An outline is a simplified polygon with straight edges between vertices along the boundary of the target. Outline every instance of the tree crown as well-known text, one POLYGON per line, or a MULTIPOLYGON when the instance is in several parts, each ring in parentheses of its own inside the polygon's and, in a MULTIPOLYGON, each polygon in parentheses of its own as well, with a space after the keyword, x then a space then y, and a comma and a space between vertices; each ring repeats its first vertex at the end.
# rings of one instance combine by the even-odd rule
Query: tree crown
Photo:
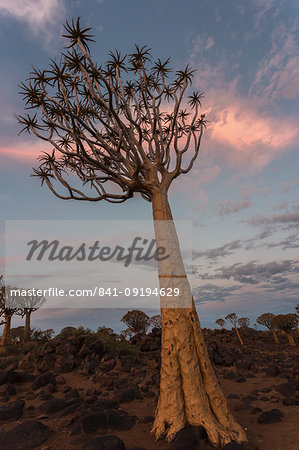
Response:
POLYGON ((118 50, 110 52, 108 61, 102 65, 98 65, 91 56, 89 44, 93 40, 88 28, 82 28, 79 20, 66 23, 64 37, 68 40, 67 51, 61 54, 59 62, 52 60, 48 70, 41 70, 34 67, 27 81, 19 86, 27 108, 34 112, 17 118, 23 130, 51 144, 53 153, 45 153, 39 157, 40 166, 32 174, 42 180, 58 198, 96 201, 123 202, 138 192, 149 202, 155 190, 163 188, 167 190, 172 180, 179 175, 190 171, 198 154, 202 135, 206 122, 204 114, 200 114, 202 93, 198 91, 190 94, 186 105, 185 94, 191 83, 194 72, 187 64, 186 69, 176 71, 170 82, 168 78, 171 72, 169 61, 153 60, 149 48, 136 45, 133 53, 122 56, 118 50), (57 186, 64 188, 61 194, 57 186), (187 151, 192 144, 191 153, 187 151))

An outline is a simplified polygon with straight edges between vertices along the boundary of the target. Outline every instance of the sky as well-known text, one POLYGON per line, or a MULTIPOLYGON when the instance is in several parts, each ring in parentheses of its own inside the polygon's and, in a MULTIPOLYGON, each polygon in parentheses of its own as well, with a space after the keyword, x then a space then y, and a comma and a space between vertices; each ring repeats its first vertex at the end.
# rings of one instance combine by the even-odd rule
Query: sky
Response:
MULTIPOLYGON (((168 196, 175 219, 192 222, 193 275, 189 276, 202 325, 214 327, 214 321, 232 312, 251 318, 251 325, 262 312, 285 313, 293 312, 298 300, 299 274, 298 247, 299 198, 298 117, 299 77, 298 44, 298 0, 250 0, 242 2, 235 0, 184 0, 154 0, 147 2, 140 0, 74 0, 0 0, 1 71, 0 79, 0 264, 4 267, 4 221, 43 220, 111 220, 123 227, 126 220, 151 220, 151 206, 138 196, 120 205, 59 200, 30 176, 38 154, 50 148, 45 144, 21 132, 13 114, 23 114, 24 108, 18 86, 28 75, 32 66, 47 68, 50 58, 58 58, 66 43, 61 35, 65 21, 80 16, 82 25, 92 27, 96 42, 91 45, 92 56, 99 64, 107 59, 108 51, 116 48, 129 54, 137 44, 150 46, 154 58, 170 59, 174 70, 183 69, 189 62, 196 70, 193 80, 193 88, 205 92, 202 109, 209 121, 202 143, 200 155, 192 171, 174 181, 168 196)), ((66 325, 80 320, 84 326, 94 326, 89 313, 71 309, 64 316, 66 325)), ((111 318, 99 318, 99 325, 111 326, 111 318)), ((57 314, 48 310, 47 320, 55 322, 57 314)), ((35 321, 37 326, 45 326, 41 313, 35 321)), ((149 302, 144 308, 157 307, 149 302)))

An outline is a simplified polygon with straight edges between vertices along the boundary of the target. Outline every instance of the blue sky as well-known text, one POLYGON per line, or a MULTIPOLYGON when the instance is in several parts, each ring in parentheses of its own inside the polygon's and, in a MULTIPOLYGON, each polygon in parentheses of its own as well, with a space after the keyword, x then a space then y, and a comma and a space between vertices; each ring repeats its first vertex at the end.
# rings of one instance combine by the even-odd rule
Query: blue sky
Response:
POLYGON ((109 49, 119 48, 124 53, 131 51, 135 43, 151 46, 154 57, 170 57, 175 70, 182 68, 189 62, 197 69, 193 82, 193 87, 205 92, 203 110, 210 121, 202 143, 201 154, 191 174, 174 181, 169 197, 175 218, 193 221, 194 274, 192 283, 203 325, 212 325, 214 320, 233 311, 252 318, 263 312, 293 312, 298 300, 298 224, 299 220, 298 127, 299 66, 298 59, 298 0, 199 1, 157 0, 149 2, 133 0, 76 1, 58 0, 0 0, 1 71, 0 76, 0 229, 2 243, 4 239, 4 221, 14 219, 104 219, 120 220, 136 218, 151 220, 151 206, 138 197, 120 205, 67 202, 55 198, 30 175, 38 154, 48 148, 44 144, 25 134, 18 136, 19 128, 12 114, 24 112, 17 85, 27 77, 32 65, 46 69, 50 58, 59 57, 65 41, 60 37, 65 20, 80 16, 82 25, 91 26, 97 43, 91 46, 91 54, 99 63, 105 60, 109 49))

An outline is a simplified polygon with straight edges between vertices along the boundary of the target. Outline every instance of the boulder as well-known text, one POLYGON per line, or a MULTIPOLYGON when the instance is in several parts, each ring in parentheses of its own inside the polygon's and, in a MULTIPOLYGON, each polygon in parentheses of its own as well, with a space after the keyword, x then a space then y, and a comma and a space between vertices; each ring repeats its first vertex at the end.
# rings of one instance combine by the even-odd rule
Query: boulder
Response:
POLYGON ((51 384, 55 386, 56 384, 56 379, 53 373, 52 372, 48 372, 40 375, 36 378, 33 384, 32 389, 35 390, 48 385, 51 384))
POLYGON ((283 412, 277 409, 271 409, 273 410, 266 411, 261 414, 257 419, 258 423, 263 424, 269 424, 281 421, 281 418, 285 416, 284 415, 283 412))
POLYGON ((21 417, 25 403, 25 401, 23 400, 17 400, 8 403, 0 407, 0 421, 3 422, 9 420, 17 420, 21 417))
POLYGON ((40 422, 35 420, 31 420, 23 422, 12 429, 8 431, 0 433, 0 442, 5 443, 5 446, 2 446, 3 450, 21 450, 37 448, 41 448, 40 446, 47 441, 50 434, 50 431, 48 427, 40 422))

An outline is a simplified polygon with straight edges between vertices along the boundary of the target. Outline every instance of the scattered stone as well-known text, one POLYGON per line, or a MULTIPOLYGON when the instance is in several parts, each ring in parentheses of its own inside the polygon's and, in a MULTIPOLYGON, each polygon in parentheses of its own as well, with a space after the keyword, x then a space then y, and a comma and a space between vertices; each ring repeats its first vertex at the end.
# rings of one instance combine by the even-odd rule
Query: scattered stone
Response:
POLYGON ((41 444, 45 443, 50 435, 50 431, 48 427, 40 422, 35 420, 32 420, 23 422, 12 429, 8 431, 0 433, 0 442, 5 443, 5 447, 1 447, 6 450, 19 450, 32 449, 38 447, 40 448, 41 444))
POLYGON ((56 385, 56 379, 52 372, 48 372, 40 375, 36 378, 33 384, 32 389, 35 390, 45 386, 50 385, 48 384, 56 385))
POLYGON ((6 383, 0 387, 0 396, 6 396, 10 397, 16 394, 16 390, 14 386, 10 383, 6 383))
POLYGON ((241 411, 251 409, 251 406, 249 402, 241 401, 236 404, 234 409, 236 410, 234 411, 241 411))
POLYGON ((210 446, 206 446, 206 432, 203 427, 197 427, 187 426, 182 430, 178 433, 175 439, 168 449, 173 450, 197 450, 201 449, 210 448, 210 446))
POLYGON ((277 377, 281 372, 280 368, 275 364, 271 364, 266 370, 265 375, 268 377, 277 377))
POLYGON ((136 399, 140 399, 141 400, 143 398, 138 388, 132 388, 130 389, 124 389, 118 392, 116 396, 115 395, 115 400, 120 403, 123 403, 130 402, 136 399))
POLYGON ((240 398, 239 395, 235 394, 229 394, 227 397, 227 398, 232 399, 239 399, 240 398))
POLYGON ((265 411, 257 418, 258 423, 263 424, 269 424, 281 421, 281 418, 285 416, 284 415, 283 412, 277 409, 271 409, 273 410, 265 411))
POLYGON ((25 401, 23 400, 17 400, 8 403, 0 407, 0 421, 3 422, 9 420, 17 420, 21 417, 25 403, 25 401))
POLYGON ((256 414, 261 413, 264 411, 261 409, 262 408, 256 407, 252 409, 251 414, 256 414))
POLYGON ((288 396, 290 397, 285 397, 282 402, 284 406, 298 406, 299 404, 299 398, 288 396))
POLYGON ((53 399, 48 400, 39 406, 39 408, 43 413, 48 414, 53 414, 64 410, 70 406, 77 405, 82 404, 82 400, 77 398, 71 399, 51 398, 53 399))
POLYGON ((124 411, 116 410, 110 410, 106 411, 96 412, 83 416, 80 421, 82 428, 85 433, 91 433, 95 432, 100 429, 115 429, 119 431, 123 430, 127 430, 131 429, 136 422, 136 417, 130 415, 124 411))

